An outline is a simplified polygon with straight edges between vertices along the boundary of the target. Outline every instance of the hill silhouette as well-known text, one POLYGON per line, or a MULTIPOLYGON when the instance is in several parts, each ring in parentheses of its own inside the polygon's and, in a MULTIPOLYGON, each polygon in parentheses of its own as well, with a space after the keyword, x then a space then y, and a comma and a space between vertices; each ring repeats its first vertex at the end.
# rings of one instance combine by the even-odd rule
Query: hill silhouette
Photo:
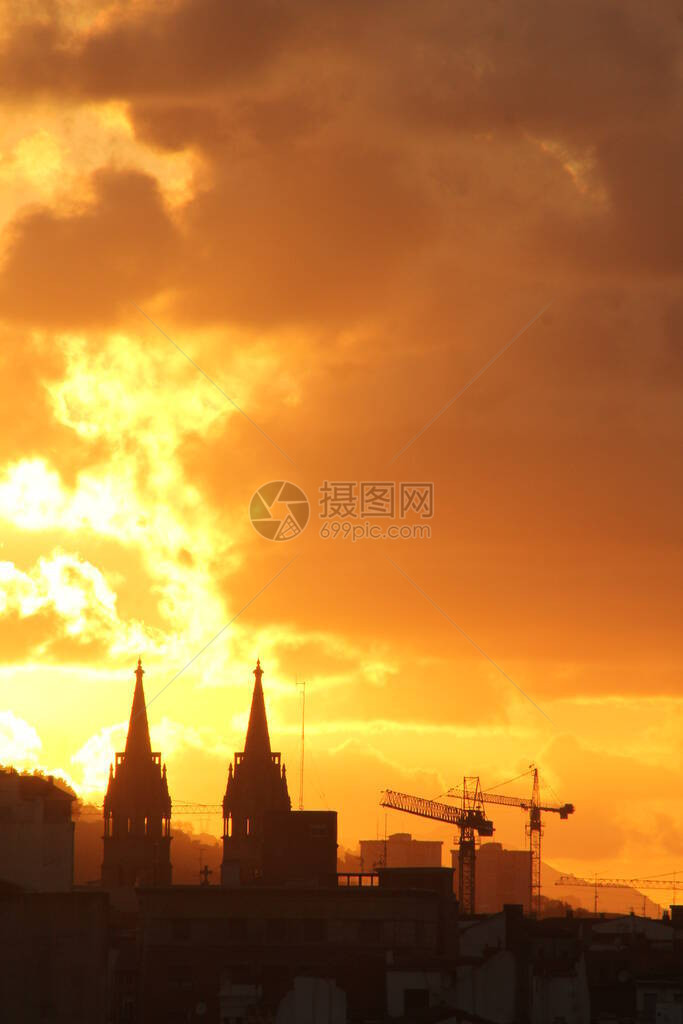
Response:
MULTIPOLYGON (((598 888, 598 912, 610 914, 627 914, 633 911, 636 915, 660 918, 664 908, 634 887, 622 888, 605 888, 598 888)), ((574 908, 594 912, 594 888, 587 887, 557 886, 556 881, 564 874, 544 862, 542 866, 542 896, 549 901, 559 901, 574 908)))

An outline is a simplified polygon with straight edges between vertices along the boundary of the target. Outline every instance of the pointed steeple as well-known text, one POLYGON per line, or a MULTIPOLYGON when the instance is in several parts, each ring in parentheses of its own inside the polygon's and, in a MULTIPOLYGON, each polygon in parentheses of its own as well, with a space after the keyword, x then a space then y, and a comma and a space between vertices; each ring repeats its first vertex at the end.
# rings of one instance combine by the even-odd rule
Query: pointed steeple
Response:
POLYGON ((144 672, 139 658, 137 667, 135 671, 136 681, 125 750, 126 761, 139 758, 149 760, 152 754, 142 677, 144 672))
POLYGON ((260 665, 260 659, 257 659, 256 667, 254 671, 255 679, 250 715, 244 750, 245 755, 265 756, 270 760, 271 750, 262 683, 263 670, 260 665))
POLYGON ((170 886, 172 877, 170 854, 170 823, 172 807, 168 787, 166 764, 162 765, 160 752, 152 752, 143 684, 144 671, 138 658, 134 693, 125 750, 117 752, 103 804, 104 820, 102 883, 106 888, 130 887, 138 884, 170 886))
POLYGON ((223 805, 223 859, 221 871, 222 885, 234 885, 236 865, 239 869, 240 882, 252 882, 262 877, 263 871, 266 824, 272 812, 286 813, 292 809, 280 752, 271 750, 262 682, 263 671, 258 659, 254 672, 255 680, 248 727, 243 751, 235 753, 234 765, 230 763, 223 805))

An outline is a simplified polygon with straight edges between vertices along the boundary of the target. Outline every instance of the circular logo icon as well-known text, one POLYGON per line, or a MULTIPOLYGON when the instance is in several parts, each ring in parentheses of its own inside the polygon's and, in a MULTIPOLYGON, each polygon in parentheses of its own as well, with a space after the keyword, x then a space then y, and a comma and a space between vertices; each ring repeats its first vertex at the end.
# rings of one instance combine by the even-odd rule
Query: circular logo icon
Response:
POLYGON ((310 505, 304 492, 296 485, 287 481, 272 481, 261 486, 252 496, 249 507, 249 515, 254 528, 266 539, 274 541, 285 541, 293 539, 303 531, 307 524, 310 514, 310 505))

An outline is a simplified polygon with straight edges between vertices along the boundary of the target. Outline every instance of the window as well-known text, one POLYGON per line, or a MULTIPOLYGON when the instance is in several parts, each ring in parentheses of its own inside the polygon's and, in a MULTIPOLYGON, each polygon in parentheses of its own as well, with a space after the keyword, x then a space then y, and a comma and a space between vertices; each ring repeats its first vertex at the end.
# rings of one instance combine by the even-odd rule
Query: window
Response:
POLYGON ((309 943, 321 943, 326 941, 327 935, 326 921, 323 919, 305 919, 302 923, 302 933, 303 941, 309 943))
POLYGON ((189 940, 190 936, 190 920, 183 918, 173 919, 171 925, 172 937, 174 941, 178 941, 183 942, 189 940))
POLYGON ((416 922, 409 920, 399 920, 394 922, 394 934, 393 941, 397 946, 406 947, 414 947, 417 945, 416 938, 416 922))
POLYGON ((281 945, 286 943, 287 939, 287 921, 283 918, 275 918, 266 920, 266 935, 268 944, 281 945))
POLYGON ((429 1008, 429 991, 425 988, 406 988, 404 991, 404 1013, 414 1011, 424 1010, 429 1008))
POLYGON ((206 940, 209 945, 223 945, 229 942, 229 923, 224 917, 210 918, 206 923, 206 940))
POLYGON ((242 943, 246 941, 247 937, 247 923, 245 919, 239 918, 230 918, 227 923, 228 925, 228 932, 229 942, 234 943, 242 943))
POLYGON ((645 992, 643 995, 643 1013, 642 1020, 648 1024, 655 1024, 657 1013, 657 992, 645 992))
POLYGON ((365 919, 360 922, 360 939, 362 943, 371 944, 376 944, 380 942, 382 934, 382 921, 374 919, 365 919))

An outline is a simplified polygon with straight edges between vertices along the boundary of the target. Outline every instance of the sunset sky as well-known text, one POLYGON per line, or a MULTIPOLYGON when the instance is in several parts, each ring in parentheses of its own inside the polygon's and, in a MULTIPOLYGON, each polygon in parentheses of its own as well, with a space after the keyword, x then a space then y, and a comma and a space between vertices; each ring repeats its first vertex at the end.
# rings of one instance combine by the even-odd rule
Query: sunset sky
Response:
MULTIPOLYGON (((301 696, 296 680, 307 680, 305 804, 338 810, 340 840, 346 847, 385 830, 379 790, 388 787, 435 798, 470 774, 492 787, 538 763, 545 799, 575 802, 574 819, 545 821, 544 858, 561 870, 632 877, 683 869, 683 705, 681 595, 683 495, 682 80, 680 10, 675 2, 350 0, 296 2, 196 0, 169 3, 9 2, 2 5, 0 199, 0 762, 61 773, 87 800, 100 801, 111 761, 124 742, 138 655, 143 661, 153 746, 162 751, 174 800, 220 803, 232 752, 242 749, 257 655, 261 659, 273 747, 283 751, 294 805, 298 803, 301 696), (321 539, 320 488, 324 481, 433 481, 434 505, 430 540, 321 539), (311 520, 300 538, 275 544, 256 534, 247 515, 252 493, 271 480, 292 480, 311 499, 311 520), (536 316, 535 322, 395 461, 396 454, 536 316), (155 697, 239 612, 238 618, 163 691, 155 697)), ((386 827, 452 843, 452 830, 391 813, 386 827)), ((495 838, 517 848, 524 843, 524 815, 498 808, 495 838)), ((194 820, 194 826, 220 830, 220 819, 194 820)), ((530 792, 528 777, 506 791, 530 792)))

